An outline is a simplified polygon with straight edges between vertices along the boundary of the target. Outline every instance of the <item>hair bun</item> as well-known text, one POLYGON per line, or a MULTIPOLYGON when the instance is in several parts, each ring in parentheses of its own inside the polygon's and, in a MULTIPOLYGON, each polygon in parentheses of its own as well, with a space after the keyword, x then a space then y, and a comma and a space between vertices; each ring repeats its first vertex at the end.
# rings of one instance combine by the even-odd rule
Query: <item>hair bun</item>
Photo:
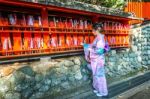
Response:
POLYGON ((96 30, 100 27, 102 28, 103 27, 103 23, 99 22, 101 23, 94 23, 92 27, 92 28, 96 30))

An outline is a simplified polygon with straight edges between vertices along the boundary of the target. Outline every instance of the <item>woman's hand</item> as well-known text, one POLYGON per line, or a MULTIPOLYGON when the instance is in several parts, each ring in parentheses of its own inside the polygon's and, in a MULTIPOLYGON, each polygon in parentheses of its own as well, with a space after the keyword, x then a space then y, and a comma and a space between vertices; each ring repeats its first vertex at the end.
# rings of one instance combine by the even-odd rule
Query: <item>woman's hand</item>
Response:
POLYGON ((107 53, 105 53, 105 56, 109 56, 109 54, 107 53))
POLYGON ((99 48, 100 49, 96 50, 96 53, 100 55, 104 54, 104 49, 103 48, 99 48))
POLYGON ((88 64, 89 63, 91 62, 90 55, 88 55, 87 60, 88 64))
POLYGON ((83 43, 79 44, 82 46, 85 44, 83 43))

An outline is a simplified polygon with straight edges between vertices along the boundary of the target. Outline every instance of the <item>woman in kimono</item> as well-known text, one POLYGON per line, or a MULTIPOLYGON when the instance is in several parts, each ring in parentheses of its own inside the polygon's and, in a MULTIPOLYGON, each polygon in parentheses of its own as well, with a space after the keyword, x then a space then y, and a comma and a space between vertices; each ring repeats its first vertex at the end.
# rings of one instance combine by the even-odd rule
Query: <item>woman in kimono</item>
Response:
POLYGON ((88 67, 92 70, 93 82, 94 94, 95 92, 97 96, 106 96, 108 95, 107 84, 106 80, 104 67, 105 61, 105 53, 109 51, 109 47, 107 42, 105 41, 104 36, 105 35, 101 34, 102 26, 103 28, 102 24, 98 23, 95 23, 93 26, 93 33, 96 37, 92 44, 86 44, 84 43, 83 47, 84 45, 85 59, 89 62, 88 67))

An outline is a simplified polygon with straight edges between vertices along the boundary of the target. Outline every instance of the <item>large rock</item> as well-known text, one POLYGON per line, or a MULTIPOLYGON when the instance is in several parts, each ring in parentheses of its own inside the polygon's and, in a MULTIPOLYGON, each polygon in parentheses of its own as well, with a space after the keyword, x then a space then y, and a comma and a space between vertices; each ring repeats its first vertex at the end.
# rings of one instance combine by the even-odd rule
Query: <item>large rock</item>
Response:
POLYGON ((142 60, 142 58, 140 57, 138 57, 138 61, 141 62, 142 60))
POLYGON ((148 61, 148 65, 150 65, 150 61, 148 61))
POLYGON ((142 65, 143 68, 148 70, 148 66, 144 65, 142 65))
POLYGON ((30 66, 25 66, 17 70, 25 74, 26 75, 31 76, 35 76, 35 73, 30 66))
POLYGON ((140 42, 137 46, 140 47, 141 47, 141 46, 140 42))
POLYGON ((62 74, 60 75, 65 75, 69 72, 69 68, 65 66, 60 66, 62 67, 56 68, 56 70, 55 74, 56 72, 60 74, 58 75, 62 74))
POLYGON ((49 61, 51 62, 45 62, 33 65, 32 68, 34 72, 43 74, 48 70, 52 68, 57 68, 58 66, 58 62, 57 62, 53 60, 49 61))
POLYGON ((139 57, 140 56, 142 52, 141 51, 137 51, 136 53, 139 57))
POLYGON ((0 75, 1 77, 6 76, 7 76, 13 73, 15 69, 11 67, 3 67, 0 71, 0 75))
POLYGON ((61 87, 65 89, 70 89, 71 87, 69 83, 67 82, 63 82, 62 84, 61 82, 61 87))
POLYGON ((63 63, 64 61, 64 66, 69 67, 69 66, 73 66, 75 64, 73 62, 68 60, 64 60, 63 63))
POLYGON ((75 65, 81 65, 81 59, 80 61, 79 57, 76 57, 74 60, 75 65))
POLYGON ((11 90, 11 86, 10 82, 3 78, 1 78, 0 81, 0 93, 4 94, 5 93, 10 90, 11 90))
POLYGON ((43 80, 43 75, 41 74, 36 74, 35 78, 36 82, 39 82, 43 80))
POLYGON ((26 76, 25 81, 23 81, 31 86, 34 86, 36 82, 34 77, 26 76))
POLYGON ((50 86, 48 85, 44 85, 40 88, 39 89, 40 92, 45 92, 49 90, 50 86))
POLYGON ((130 58, 130 61, 133 62, 134 60, 134 58, 130 58))
POLYGON ((22 98, 28 99, 34 92, 33 88, 29 88, 29 86, 27 89, 23 90, 21 94, 22 96, 22 98))
MULTIPOLYGON (((51 91, 52 89, 51 93, 54 94, 58 93, 62 91, 61 88, 62 87, 58 87, 54 86, 55 87, 51 87, 51 91)), ((63 89, 63 91, 64 91, 64 90, 63 89)))
POLYGON ((36 90, 40 89, 43 85, 41 82, 40 83, 36 83, 34 87, 34 90, 36 90))
POLYGON ((110 56, 109 61, 114 62, 116 61, 116 57, 111 57, 110 56))
POLYGON ((21 99, 21 97, 20 93, 12 92, 7 92, 4 97, 6 98, 4 99, 21 99))
POLYGON ((150 51, 149 49, 147 53, 150 55, 150 51))
POLYGON ((123 66, 122 65, 118 65, 117 68, 118 72, 119 71, 121 70, 123 66))
POLYGON ((52 79, 51 86, 53 86, 57 85, 61 83, 61 79, 57 78, 52 78, 51 81, 52 79))
MULTIPOLYGON (((72 68, 72 72, 76 72, 76 71, 80 70, 80 65, 74 65, 72 68)), ((70 72, 71 72, 71 71, 70 70, 70 72)))
POLYGON ((12 89, 17 91, 21 91, 27 88, 28 86, 29 88, 30 83, 26 83, 28 82, 26 78, 26 75, 20 71, 16 71, 10 76, 11 77, 7 80, 11 82, 11 87, 12 89))
POLYGON ((14 86, 14 84, 13 86, 14 88, 12 89, 16 91, 19 92, 20 92, 28 88, 29 88, 30 84, 28 83, 23 83, 23 82, 19 84, 14 86))
POLYGON ((51 79, 46 79, 48 78, 44 79, 44 84, 47 85, 51 85, 51 81, 52 83, 51 79))
POLYGON ((75 74, 75 78, 78 80, 81 80, 83 76, 82 77, 81 71, 77 71, 75 74))
POLYGON ((135 52, 137 51, 137 46, 131 46, 132 51, 135 52))
POLYGON ((128 56, 128 53, 127 53, 123 55, 124 57, 128 58, 129 54, 128 56))
POLYGON ((137 55, 134 53, 130 53, 129 56, 131 58, 135 58, 137 55))
POLYGON ((116 55, 116 50, 112 50, 111 52, 112 56, 116 55))
POLYGON ((70 76, 69 78, 68 76, 68 80, 71 82, 75 82, 75 77, 74 76, 70 76))
POLYGON ((42 98, 44 95, 44 93, 40 92, 36 92, 38 93, 34 93, 29 99, 42 99, 42 98))

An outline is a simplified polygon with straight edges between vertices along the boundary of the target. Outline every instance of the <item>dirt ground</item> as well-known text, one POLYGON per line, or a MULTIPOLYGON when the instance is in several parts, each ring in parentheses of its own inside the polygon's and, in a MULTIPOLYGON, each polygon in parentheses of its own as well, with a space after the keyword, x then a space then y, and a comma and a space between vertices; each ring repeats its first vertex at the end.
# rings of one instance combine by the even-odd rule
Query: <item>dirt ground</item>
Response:
POLYGON ((136 94, 129 98, 127 99, 150 99, 150 87, 136 94))

